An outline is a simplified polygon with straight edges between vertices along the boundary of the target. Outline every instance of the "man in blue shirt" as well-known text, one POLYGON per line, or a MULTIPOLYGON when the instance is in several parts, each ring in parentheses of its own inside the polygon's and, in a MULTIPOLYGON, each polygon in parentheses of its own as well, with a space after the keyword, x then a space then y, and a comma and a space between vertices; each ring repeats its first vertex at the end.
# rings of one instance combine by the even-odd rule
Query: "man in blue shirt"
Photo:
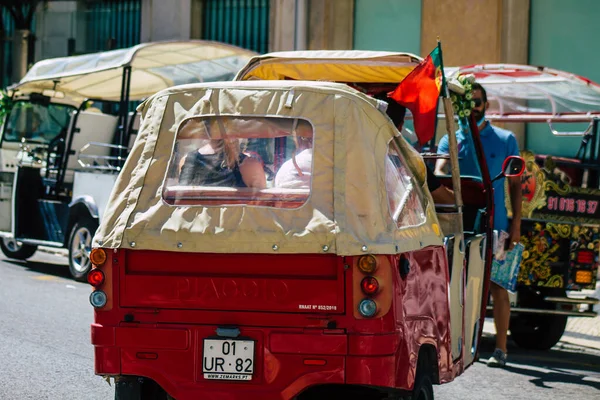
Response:
MULTIPOLYGON (((485 89, 479 83, 473 83, 473 100, 475 104, 472 113, 477 123, 489 173, 492 179, 501 172, 504 161, 508 156, 519 155, 518 145, 515 136, 512 132, 494 126, 485 119, 485 113, 489 105, 485 89)), ((494 217, 494 230, 509 232, 511 250, 520 240, 522 195, 520 177, 511 177, 509 181, 509 191, 512 207, 512 222, 509 224, 505 202, 504 179, 499 179, 493 183, 495 212, 494 217)), ((507 291, 501 287, 492 282, 490 288, 493 299, 494 311, 494 319, 496 327, 496 349, 488 362, 488 366, 497 367, 502 367, 506 364, 507 340, 507 334, 510 317, 510 304, 507 291)), ((459 163, 461 175, 481 176, 473 141, 467 127, 461 124, 461 128, 457 133, 459 163)), ((438 147, 438 153, 449 154, 448 139, 446 134, 441 140, 438 147)), ((436 174, 444 174, 444 168, 449 160, 441 159, 436 163, 436 174)))

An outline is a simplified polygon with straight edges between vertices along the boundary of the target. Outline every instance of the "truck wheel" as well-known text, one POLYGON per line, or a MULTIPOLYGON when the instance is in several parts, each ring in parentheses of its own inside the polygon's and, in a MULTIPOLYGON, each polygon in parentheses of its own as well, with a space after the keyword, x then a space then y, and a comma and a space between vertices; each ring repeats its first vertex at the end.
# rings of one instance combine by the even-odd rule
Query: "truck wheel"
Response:
POLYGON ((9 258, 21 260, 25 260, 33 256, 37 249, 37 246, 25 244, 18 242, 12 238, 3 238, 0 241, 0 248, 3 254, 9 258))
POLYGON ((89 257, 91 250, 92 239, 98 227, 98 222, 90 217, 86 217, 79 220, 73 227, 70 234, 68 247, 69 251, 69 266, 70 272, 74 279, 80 281, 85 281, 87 274, 91 268, 91 263, 89 257))
POLYGON ((564 333, 567 321, 567 316, 561 315, 520 314, 511 318, 510 323, 510 329, 511 337, 519 347, 526 349, 539 350, 547 350, 553 347, 560 339, 564 333))

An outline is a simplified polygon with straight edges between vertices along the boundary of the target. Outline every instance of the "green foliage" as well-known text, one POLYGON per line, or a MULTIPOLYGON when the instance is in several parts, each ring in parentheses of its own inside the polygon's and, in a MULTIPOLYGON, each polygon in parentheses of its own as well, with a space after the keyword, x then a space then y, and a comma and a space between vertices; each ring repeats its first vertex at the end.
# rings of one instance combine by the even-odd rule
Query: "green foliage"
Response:
POLYGON ((0 119, 1 119, 8 115, 10 112, 13 106, 13 102, 10 96, 3 90, 1 91, 0 92, 0 119))

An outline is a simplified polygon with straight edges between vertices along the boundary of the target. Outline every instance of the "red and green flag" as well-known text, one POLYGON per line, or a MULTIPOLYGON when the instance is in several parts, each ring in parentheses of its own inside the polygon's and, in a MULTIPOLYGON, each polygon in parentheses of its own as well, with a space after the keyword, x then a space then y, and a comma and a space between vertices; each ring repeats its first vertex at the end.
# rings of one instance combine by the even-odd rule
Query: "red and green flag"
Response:
POLYGON ((411 111, 413 118, 416 134, 421 145, 425 144, 435 136, 438 102, 444 81, 443 76, 443 69, 441 47, 438 45, 419 65, 414 68, 396 88, 397 89, 387 95, 411 111))

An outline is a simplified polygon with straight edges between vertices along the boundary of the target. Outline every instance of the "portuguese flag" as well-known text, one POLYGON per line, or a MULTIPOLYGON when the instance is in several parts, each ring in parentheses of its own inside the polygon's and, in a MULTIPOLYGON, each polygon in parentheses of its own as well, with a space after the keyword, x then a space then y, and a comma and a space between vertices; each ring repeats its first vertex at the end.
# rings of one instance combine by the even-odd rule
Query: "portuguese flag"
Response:
POLYGON ((421 145, 425 144, 435 136, 438 101, 443 85, 443 70, 441 48, 439 44, 436 48, 400 82, 394 91, 387 95, 410 110, 413 115, 416 134, 421 145))

